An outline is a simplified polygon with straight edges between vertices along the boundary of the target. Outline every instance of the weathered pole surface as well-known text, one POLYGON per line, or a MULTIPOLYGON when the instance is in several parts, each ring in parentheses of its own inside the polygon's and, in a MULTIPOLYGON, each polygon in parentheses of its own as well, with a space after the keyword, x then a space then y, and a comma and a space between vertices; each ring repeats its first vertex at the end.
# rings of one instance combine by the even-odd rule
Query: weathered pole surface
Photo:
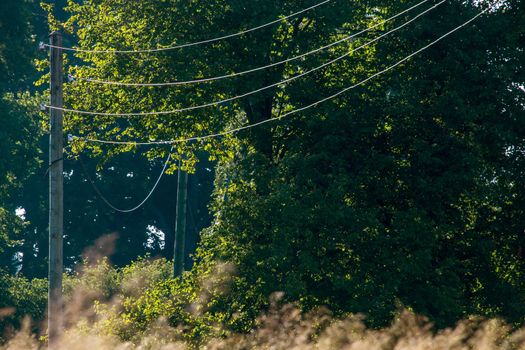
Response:
MULTIPOLYGON (((50 108, 49 167, 49 270, 48 277, 49 281, 48 298, 48 339, 50 348, 54 348, 61 331, 63 307, 62 294, 63 252, 63 111, 50 108)), ((58 48, 62 46, 62 34, 56 31, 50 34, 50 71, 51 75, 50 84, 50 98, 51 106, 63 107, 63 62, 62 49, 58 48)))

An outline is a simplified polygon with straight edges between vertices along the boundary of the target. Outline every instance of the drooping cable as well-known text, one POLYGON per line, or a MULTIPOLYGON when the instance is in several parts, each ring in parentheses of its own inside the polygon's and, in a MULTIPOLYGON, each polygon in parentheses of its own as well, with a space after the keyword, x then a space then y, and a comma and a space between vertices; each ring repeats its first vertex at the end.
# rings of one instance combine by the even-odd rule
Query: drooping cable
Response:
POLYGON ((69 47, 65 47, 46 44, 41 44, 42 46, 60 49, 67 51, 79 52, 83 53, 104 54, 110 53, 115 54, 132 54, 149 53, 167 51, 211 43, 235 37, 259 30, 272 25, 282 22, 319 7, 328 3, 333 0, 325 0, 321 2, 309 7, 291 14, 261 25, 245 30, 240 31, 236 33, 226 35, 200 41, 175 45, 167 47, 161 47, 152 49, 134 50, 113 50, 109 49, 105 50, 92 50, 69 47))
POLYGON ((377 23, 374 25, 329 44, 302 54, 283 60, 266 65, 243 71, 212 77, 196 79, 184 81, 179 81, 159 83, 131 83, 114 81, 110 81, 92 78, 85 78, 74 75, 70 75, 72 79, 82 81, 99 84, 119 86, 138 87, 154 87, 177 86, 193 84, 216 81, 224 79, 231 78, 263 70, 277 66, 297 60, 325 50, 347 41, 360 35, 368 32, 393 20, 411 11, 429 1, 430 0, 424 0, 395 15, 377 23))
POLYGON ((250 124, 237 128, 213 134, 206 135, 167 141, 138 142, 134 141, 112 141, 78 137, 73 137, 76 139, 87 142, 118 145, 134 145, 138 146, 147 145, 152 145, 173 144, 191 141, 195 141, 219 137, 239 132, 248 129, 256 127, 263 124, 280 120, 286 117, 311 108, 325 102, 333 99, 341 95, 350 90, 362 85, 370 80, 387 72, 407 61, 418 54, 434 45, 455 32, 469 24, 488 11, 495 7, 499 2, 496 3, 483 10, 467 21, 414 52, 392 65, 374 74, 369 77, 334 94, 311 104, 284 114, 279 117, 265 120, 256 123, 250 124))
POLYGON ((70 113, 100 116, 127 117, 141 116, 162 115, 173 114, 188 111, 196 110, 219 105, 255 94, 278 86, 285 85, 290 82, 319 70, 343 59, 355 52, 376 42, 388 35, 393 33, 401 29, 414 21, 447 1, 448 0, 442 0, 413 18, 397 27, 351 50, 344 54, 321 65, 289 78, 255 90, 229 98, 205 104, 166 111, 144 112, 121 113, 101 112, 96 112, 44 105, 44 107, 70 113))
POLYGON ((104 203, 112 209, 118 212, 123 213, 130 213, 135 211, 141 208, 149 199, 153 194, 158 186, 162 178, 163 177, 171 159, 171 153, 173 150, 174 146, 172 146, 167 157, 161 172, 154 185, 147 195, 139 204, 134 207, 130 209, 121 209, 112 204, 103 194, 91 177, 84 163, 80 157, 79 158, 80 163, 84 173, 94 190, 104 203))

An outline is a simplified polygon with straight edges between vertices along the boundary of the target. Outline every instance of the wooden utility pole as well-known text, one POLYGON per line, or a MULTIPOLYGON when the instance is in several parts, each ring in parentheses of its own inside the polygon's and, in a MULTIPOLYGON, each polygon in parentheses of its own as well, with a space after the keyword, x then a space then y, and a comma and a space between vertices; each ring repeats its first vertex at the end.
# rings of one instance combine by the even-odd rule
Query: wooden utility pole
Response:
POLYGON ((174 250, 174 277, 181 276, 184 270, 185 252, 186 226, 187 207, 188 173, 181 170, 181 163, 179 163, 178 175, 177 192, 176 215, 174 250))
MULTIPOLYGON (((48 278, 49 282, 48 297, 48 339, 50 348, 54 348, 60 334, 62 326, 62 314, 63 310, 62 291, 63 256, 63 111, 51 108, 50 113, 49 169, 49 267, 48 278)), ((56 31, 50 34, 50 71, 51 75, 50 82, 50 101, 52 106, 61 108, 63 104, 63 62, 62 49, 58 48, 62 46, 62 34, 56 31)))

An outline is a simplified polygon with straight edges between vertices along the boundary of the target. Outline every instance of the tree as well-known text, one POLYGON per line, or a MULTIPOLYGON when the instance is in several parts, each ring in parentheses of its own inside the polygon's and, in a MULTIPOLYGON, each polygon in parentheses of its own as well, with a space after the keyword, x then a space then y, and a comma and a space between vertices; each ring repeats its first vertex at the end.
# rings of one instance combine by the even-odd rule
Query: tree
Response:
POLYGON ((19 234, 23 223, 15 215, 14 191, 21 186, 38 165, 38 158, 40 151, 36 145, 39 134, 38 127, 37 111, 38 102, 26 93, 22 93, 28 86, 27 79, 33 71, 31 61, 30 36, 32 29, 29 23, 32 6, 32 2, 4 1, 0 6, 0 25, 2 29, 0 36, 0 60, 2 64, 0 68, 0 122, 2 126, 0 130, 0 156, 2 160, 0 167, 0 239, 1 268, 12 269, 11 263, 14 256, 14 247, 20 238, 19 234))
MULTIPOLYGON (((100 252, 105 252, 110 255, 112 263, 122 266, 143 255, 160 256, 173 259, 173 234, 175 218, 176 177, 168 175, 164 177, 148 202, 137 211, 130 213, 119 213, 108 206, 95 191, 90 181, 94 182, 97 188, 112 204, 121 209, 129 209, 140 203, 146 196, 154 184, 163 166, 161 161, 149 161, 143 158, 127 154, 117 157, 100 168, 97 161, 84 156, 74 159, 65 159, 65 258, 64 265, 67 270, 74 269, 76 264, 81 261, 86 249, 94 245, 99 238, 108 235, 114 235, 114 248, 101 247, 100 252)), ((38 172, 26 182, 19 199, 27 213, 27 221, 23 231, 24 242, 20 249, 24 257, 21 270, 24 275, 32 277, 43 277, 47 275, 47 227, 48 223, 47 202, 47 177, 38 172)), ((198 231, 210 223, 206 208, 211 191, 213 174, 201 168, 195 175, 190 176, 188 232, 188 253, 194 252, 198 231)))
MULTIPOLYGON (((274 168, 253 174, 255 154, 241 155, 234 165, 223 166, 227 180, 219 183, 215 208, 217 224, 211 228, 200 253, 204 261, 229 260, 239 265, 238 293, 234 296, 241 305, 264 305, 264 296, 279 290, 285 291, 290 300, 298 300, 307 308, 325 304, 338 313, 362 311, 373 325, 388 323, 399 307, 409 307, 432 318, 438 326, 446 326, 469 314, 506 317, 513 322, 523 322, 524 280, 521 271, 524 263, 520 250, 523 228, 520 196, 516 192, 522 177, 516 170, 522 156, 524 102, 519 90, 511 87, 524 81, 521 69, 524 53, 512 51, 524 37, 520 29, 494 43, 500 32, 497 28, 517 28, 516 22, 524 17, 521 4, 508 3, 503 14, 494 13, 414 59, 403 67, 354 93, 349 93, 335 102, 319 106, 315 112, 287 123, 287 137, 283 142, 281 156, 274 168), (269 191, 258 192, 260 182, 267 184, 269 191)), ((477 9, 453 5, 438 10, 409 31, 402 32, 396 41, 384 41, 377 46, 376 62, 393 62, 470 17, 477 9)), ((349 79, 342 68, 333 74, 340 79, 349 79)))
POLYGON ((0 291, 1 296, 0 308, 17 307, 13 311, 14 317, 7 313, 0 321, 0 342, 4 341, 4 334, 11 326, 19 326, 20 319, 26 314, 39 316, 43 313, 42 298, 45 294, 45 285, 40 281, 29 282, 22 278, 17 279, 11 276, 17 269, 16 253, 18 253, 23 239, 22 233, 26 223, 23 219, 23 211, 16 212, 18 207, 17 192, 22 189, 25 182, 39 165, 40 150, 38 146, 38 140, 41 135, 38 116, 38 96, 32 96, 27 92, 31 83, 29 79, 35 72, 32 62, 34 56, 31 19, 35 3, 28 1, 5 0, 0 3, 0 160, 0 291))
MULTIPOLYGON (((239 273, 228 300, 222 304, 233 326, 246 324, 235 320, 252 319, 271 292, 281 290, 307 308, 325 304, 337 313, 364 312, 375 326, 388 322, 401 305, 430 316, 441 327, 469 313, 499 314, 519 323, 524 312, 511 310, 523 302, 523 280, 518 271, 523 262, 515 247, 522 218, 514 187, 520 180, 516 164, 509 160, 508 149, 521 150, 523 133, 523 101, 518 87, 523 84, 523 51, 513 50, 523 42, 523 7, 519 1, 510 1, 393 71, 331 101, 289 118, 216 140, 176 144, 175 159, 182 159, 187 170, 197 161, 193 151, 203 147, 221 162, 217 179, 214 224, 205 231, 198 268, 205 269, 220 260, 235 262, 239 273), (511 205, 513 226, 501 227, 509 216, 501 215, 503 203, 511 205)), ((354 53, 337 64, 286 85, 216 107, 171 116, 161 115, 124 119, 105 116, 70 115, 69 130, 84 137, 115 140, 176 139, 228 130, 235 126, 265 121, 334 93, 394 63, 472 17, 488 4, 446 3, 395 35, 354 53)), ((341 6, 334 2, 290 20, 240 38, 158 54, 120 55, 113 53, 77 53, 86 64, 70 69, 77 77, 130 82, 161 82, 213 76, 257 67, 308 51, 368 26, 411 5, 378 1, 341 6)), ((229 2, 220 0, 197 3, 102 1, 70 2, 71 18, 65 25, 77 35, 81 49, 137 49, 184 43, 255 27, 266 20, 298 10, 296 1, 229 2)), ((99 85, 79 79, 67 87, 68 105, 74 109, 111 112, 169 110, 239 95, 316 67, 394 26, 389 24, 365 36, 300 61, 238 78, 190 87, 145 88, 99 85)), ((105 146, 79 141, 73 147, 74 152, 90 151, 106 160, 135 146, 105 146)), ((140 151, 151 159, 168 153, 165 148, 140 151)))
MULTIPOLYGON (((10 261, 15 253, 23 259, 11 267, 28 277, 43 277, 47 276, 48 232, 48 185, 47 168, 48 138, 45 134, 47 115, 36 116, 39 100, 44 99, 38 92, 48 87, 47 75, 37 75, 32 60, 37 57, 37 40, 46 41, 50 27, 56 30, 56 24, 67 17, 64 11, 65 1, 57 1, 53 4, 41 4, 45 11, 50 11, 48 21, 42 21, 46 13, 32 1, 21 2, 7 1, 2 3, 2 21, 7 29, 2 33, 6 49, 3 53, 2 78, 2 88, 12 92, 19 91, 32 91, 21 95, 7 94, 1 107, 7 109, 2 115, 6 120, 1 131, 0 149, 5 152, 0 169, 10 183, 3 186, 2 199, 5 210, 2 234, 19 240, 9 240, 10 247, 2 261, 10 261), (25 214, 23 220, 14 216, 16 207, 25 214), (32 83, 38 78, 36 88, 32 83)), ((87 176, 91 178, 105 195, 111 189, 119 190, 109 195, 109 199, 122 208, 131 207, 143 199, 153 184, 160 169, 158 160, 150 161, 130 155, 124 155, 104 164, 83 157, 84 169, 79 158, 65 158, 65 231, 66 235, 65 252, 65 268, 70 271, 82 257, 84 250, 95 243, 101 236, 118 233, 116 252, 113 257, 113 262, 120 266, 144 254, 172 257, 172 234, 175 211, 171 203, 158 193, 175 197, 175 180, 167 175, 152 198, 140 211, 130 214, 119 214, 109 208, 98 196, 89 183, 87 176), (150 226, 162 230, 166 235, 164 242, 148 232, 150 226)), ((209 197, 210 174, 199 169, 199 174, 192 178, 193 189, 191 201, 194 210, 203 213, 195 222, 189 221, 190 240, 196 245, 195 232, 207 224, 209 220, 205 207, 209 197), (198 200, 194 200, 193 195, 199 194, 198 200)), ((42 71, 46 71, 48 61, 41 52, 36 66, 42 71)), ((9 245, 7 241, 1 247, 9 245)))

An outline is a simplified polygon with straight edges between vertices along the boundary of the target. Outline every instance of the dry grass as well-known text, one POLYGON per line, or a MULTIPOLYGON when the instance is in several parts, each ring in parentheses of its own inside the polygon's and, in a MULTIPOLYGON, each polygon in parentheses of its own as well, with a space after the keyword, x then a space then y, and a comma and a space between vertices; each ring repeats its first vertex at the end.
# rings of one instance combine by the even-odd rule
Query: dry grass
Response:
MULTIPOLYGON (((216 327, 223 331, 214 334, 226 334, 221 338, 209 339, 198 347, 204 350, 421 350, 465 350, 469 349, 484 350, 525 350, 525 328, 515 330, 498 319, 485 320, 475 316, 459 322, 455 327, 435 332, 428 320, 407 311, 401 312, 390 327, 378 330, 366 327, 361 316, 351 316, 344 319, 335 319, 327 309, 319 309, 314 312, 304 313, 292 304, 281 305, 282 295, 277 294, 272 297, 270 310, 258 320, 256 328, 248 334, 236 334, 226 331, 219 323, 216 327)), ((67 302, 68 308, 65 313, 67 319, 66 330, 61 337, 58 348, 72 350, 193 350, 197 345, 184 342, 186 329, 182 327, 171 327, 165 319, 160 318, 143 333, 137 333, 131 322, 130 332, 135 333, 136 337, 128 337, 134 341, 123 341, 108 330, 126 326, 127 319, 120 317, 122 306, 122 298, 131 297, 164 278, 166 267, 159 261, 150 263, 142 262, 126 271, 123 278, 115 278, 116 271, 103 261, 97 265, 83 271, 83 275, 70 284, 67 302), (120 295, 111 294, 116 289, 120 290, 120 295), (107 310, 101 313, 96 312, 97 308, 107 310)), ((235 273, 229 264, 218 264, 216 269, 199 285, 200 292, 192 303, 188 304, 189 313, 197 317, 203 313, 211 296, 227 292, 229 276, 235 273)), ((0 350, 34 350, 47 348, 46 343, 33 334, 30 322, 26 320, 21 331, 14 335, 0 350)), ((0 310, 0 316, 12 313, 12 309, 0 310)))
MULTIPOLYGON (((484 320, 474 318, 462 321, 454 328, 433 332, 430 324, 423 318, 404 311, 389 328, 378 330, 367 328, 359 317, 351 317, 340 320, 333 319, 327 310, 319 310, 314 313, 302 313, 292 305, 286 305, 270 312, 259 320, 259 327, 249 334, 233 334, 224 339, 213 339, 200 348, 207 350, 246 350, 250 349, 299 350, 333 350, 337 349, 354 350, 463 350, 471 349, 488 350, 498 349, 507 350, 525 350, 525 329, 514 331, 498 319, 484 320)), ((91 331, 90 326, 82 322, 75 327, 65 332, 60 342, 60 349, 83 350, 107 350, 111 349, 124 350, 177 350, 190 349, 190 346, 180 341, 180 329, 174 328, 161 320, 137 343, 123 342, 115 337, 101 335, 91 331)), ((45 348, 45 344, 37 340, 29 331, 29 324, 27 321, 23 331, 19 332, 2 350, 33 350, 45 348)))

